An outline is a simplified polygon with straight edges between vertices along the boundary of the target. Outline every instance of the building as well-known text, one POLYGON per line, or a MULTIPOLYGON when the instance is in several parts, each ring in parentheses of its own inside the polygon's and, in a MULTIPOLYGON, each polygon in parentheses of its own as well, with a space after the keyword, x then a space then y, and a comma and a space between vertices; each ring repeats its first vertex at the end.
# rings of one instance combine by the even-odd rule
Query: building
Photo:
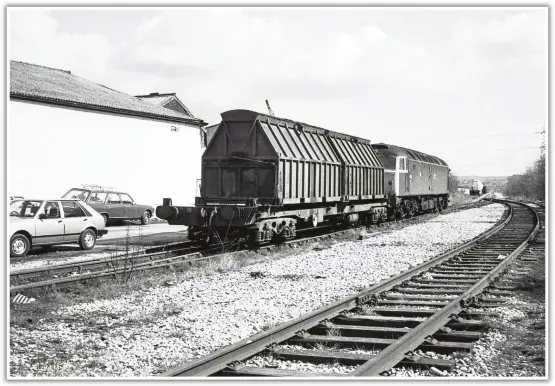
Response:
POLYGON ((145 101, 154 105, 167 108, 190 117, 194 117, 190 111, 176 95, 175 93, 161 94, 156 92, 145 95, 137 95, 136 98, 145 101))
POLYGON ((457 192, 464 193, 462 194, 470 195, 470 190, 472 189, 468 186, 464 185, 461 185, 457 186, 457 192))
POLYGON ((172 197, 175 203, 193 204, 199 177, 205 122, 195 117, 175 94, 162 94, 137 97, 120 92, 75 75, 68 71, 10 60, 10 99, 8 111, 8 195, 21 195, 25 197, 59 197, 71 188, 87 183, 111 186, 129 193, 138 202, 155 205, 160 204, 163 197, 172 197), (166 102, 159 101, 156 97, 164 96, 166 102))

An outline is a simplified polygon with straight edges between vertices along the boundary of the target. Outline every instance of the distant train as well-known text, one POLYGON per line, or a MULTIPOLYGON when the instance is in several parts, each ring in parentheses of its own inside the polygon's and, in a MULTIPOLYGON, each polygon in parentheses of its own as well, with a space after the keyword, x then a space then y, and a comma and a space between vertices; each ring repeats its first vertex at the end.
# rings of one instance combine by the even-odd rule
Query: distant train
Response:
POLYGON ((447 207, 449 195, 449 167, 442 159, 416 151, 387 144, 372 144, 368 140, 323 129, 303 123, 246 110, 231 110, 221 114, 222 118, 202 157, 202 180, 199 197, 195 197, 195 207, 174 207, 170 198, 164 199, 164 203, 156 208, 156 215, 174 225, 188 225, 190 239, 207 242, 243 238, 251 244, 260 244, 276 239, 291 239, 299 228, 316 227, 319 223, 346 224, 361 222, 367 224, 377 223, 390 218, 401 218, 432 210, 441 210, 447 207))
POLYGON ((486 193, 486 189, 482 182, 478 180, 474 179, 473 179, 470 186, 470 195, 479 195, 484 194, 486 193))

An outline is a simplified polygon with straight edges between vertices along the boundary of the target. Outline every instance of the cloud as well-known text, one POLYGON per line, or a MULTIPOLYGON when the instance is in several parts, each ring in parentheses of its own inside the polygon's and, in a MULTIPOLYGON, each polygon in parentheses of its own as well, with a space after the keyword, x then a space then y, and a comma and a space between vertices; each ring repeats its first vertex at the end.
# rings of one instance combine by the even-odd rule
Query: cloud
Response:
POLYGON ((547 12, 533 11, 509 15, 502 19, 495 19, 483 24, 472 23, 468 22, 458 24, 453 31, 453 42, 455 46, 461 46, 467 52, 471 52, 478 55, 484 59, 497 61, 501 60, 522 59, 535 55, 545 53, 547 38, 547 12))
MULTIPOLYGON (((312 97, 315 93, 306 91, 307 84, 317 91, 351 90, 362 89, 369 84, 402 82, 418 84, 422 83, 409 74, 411 66, 418 66, 427 53, 423 47, 407 45, 398 38, 391 38, 381 29, 375 25, 363 24, 346 31, 306 24, 299 20, 288 22, 284 13, 279 17, 268 18, 243 12, 237 9, 187 9, 179 12, 165 12, 140 26, 131 44, 136 49, 129 57, 129 68, 146 61, 166 65, 203 67, 217 78, 221 84, 236 86, 234 92, 269 87, 278 89, 280 95, 292 84, 290 92, 293 98, 312 97)), ((139 64, 132 71, 144 71, 139 64)), ((338 94, 344 96, 345 91, 338 94)))
POLYGON ((265 112, 264 100, 268 98, 276 114, 378 141, 397 143, 451 159, 453 164, 467 157, 468 149, 472 147, 476 162, 503 170, 527 163, 514 156, 510 163, 488 160, 488 149, 498 146, 495 140, 450 143, 448 134, 540 130, 546 113, 547 65, 547 9, 538 11, 486 10, 454 10, 349 8, 197 8, 165 9, 131 18, 125 28, 111 30, 88 26, 80 31, 76 22, 61 29, 48 12, 25 9, 15 12, 9 8, 9 57, 70 70, 76 74, 133 95, 154 92, 176 92, 194 114, 211 123, 218 122, 220 112, 241 107, 265 112))
POLYGON ((50 15, 48 10, 33 8, 8 8, 9 42, 8 59, 22 61, 71 71, 83 77, 89 77, 93 79, 97 79, 109 70, 107 65, 110 55, 115 51, 107 38, 99 34, 81 34, 57 33, 58 24, 50 15))

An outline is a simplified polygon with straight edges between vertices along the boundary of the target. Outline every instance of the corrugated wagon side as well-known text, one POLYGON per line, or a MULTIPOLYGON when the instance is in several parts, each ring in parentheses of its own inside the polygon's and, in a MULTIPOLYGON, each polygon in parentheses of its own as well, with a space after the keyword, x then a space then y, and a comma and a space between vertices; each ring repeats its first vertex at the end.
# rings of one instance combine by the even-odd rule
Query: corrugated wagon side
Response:
POLYGON ((282 205, 292 205, 339 201, 341 188, 340 184, 341 164, 324 135, 326 130, 311 127, 295 122, 288 121, 267 116, 259 115, 259 123, 272 145, 278 156, 277 181, 277 194, 282 205))
POLYGON ((370 141, 363 139, 343 134, 328 132, 327 136, 336 153, 342 161, 343 179, 341 184, 342 188, 342 196, 347 200, 352 201, 376 199, 384 197, 383 184, 383 177, 384 169, 382 164, 374 152, 371 146, 370 141))

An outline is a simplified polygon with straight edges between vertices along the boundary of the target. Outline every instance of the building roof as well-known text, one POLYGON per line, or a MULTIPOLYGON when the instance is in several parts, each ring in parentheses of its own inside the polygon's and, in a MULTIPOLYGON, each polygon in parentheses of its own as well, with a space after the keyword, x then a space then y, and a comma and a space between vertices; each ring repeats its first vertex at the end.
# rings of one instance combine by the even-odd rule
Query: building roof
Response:
POLYGON ((191 117, 194 117, 188 108, 184 104, 176 95, 175 93, 170 93, 162 94, 155 92, 147 95, 137 95, 136 98, 155 105, 168 108, 178 112, 181 112, 191 117))
POLYGON ((174 93, 158 94, 160 93, 151 93, 147 95, 138 95, 135 97, 156 105, 162 105, 170 101, 176 94, 174 93))
POLYGON ((105 112, 122 115, 192 125, 201 127, 207 124, 200 119, 143 101, 135 97, 109 88, 72 74, 68 71, 16 61, 10 61, 10 100, 16 100, 43 103, 66 107, 78 108, 86 110, 105 112))

